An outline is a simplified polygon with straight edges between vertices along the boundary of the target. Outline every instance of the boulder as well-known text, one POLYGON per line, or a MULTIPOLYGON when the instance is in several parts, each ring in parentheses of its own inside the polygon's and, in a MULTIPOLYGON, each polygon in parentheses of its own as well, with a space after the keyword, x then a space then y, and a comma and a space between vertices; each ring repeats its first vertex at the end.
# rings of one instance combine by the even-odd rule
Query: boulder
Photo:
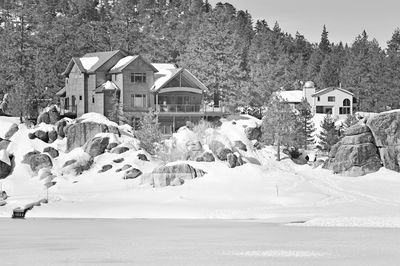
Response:
POLYGON ((124 161, 124 158, 120 158, 118 159, 114 159, 113 162, 116 163, 120 163, 124 161))
POLYGON ((5 135, 5 139, 10 139, 19 129, 18 125, 14 123, 13 125, 12 123, 12 125, 6 133, 5 135))
POLYGON ((36 173, 41 169, 46 168, 51 168, 53 165, 51 159, 48 155, 44 154, 35 154, 29 157, 29 164, 33 172, 36 173))
POLYGON ((144 161, 149 161, 146 155, 144 154, 137 154, 138 159, 144 161))
POLYGON ((42 112, 44 113, 40 114, 37 120, 37 124, 43 123, 48 124, 50 124, 50 117, 48 112, 42 112))
POLYGON ((41 140, 46 143, 50 142, 49 141, 49 139, 48 132, 46 132, 42 130, 38 130, 34 133, 36 137, 37 138, 41 140))
POLYGON ((247 147, 242 141, 238 140, 236 142, 235 140, 233 144, 234 148, 236 148, 243 151, 247 151, 247 147))
POLYGON ((69 160, 64 163, 63 168, 71 165, 76 163, 78 161, 74 159, 71 160, 69 160))
POLYGON ((371 132, 369 127, 365 124, 356 124, 346 129, 343 133, 344 136, 349 136, 360 135, 364 133, 369 133, 371 132))
POLYGON ((3 179, 10 175, 10 174, 12 171, 13 165, 10 159, 10 156, 7 151, 3 150, 1 150, 0 153, 0 179, 3 179))
POLYGON ((26 164, 30 164, 30 159, 33 155, 40 154, 40 152, 36 151, 31 151, 24 155, 23 160, 20 162, 26 164))
POLYGON ((175 179, 190 180, 204 175, 204 171, 195 168, 187 164, 176 164, 178 165, 166 166, 162 166, 154 169, 152 173, 153 186, 158 187, 163 187, 168 186, 176 182, 175 179))
POLYGON ((87 142, 93 139, 97 134, 102 133, 112 133, 116 134, 120 137, 120 132, 118 128, 113 126, 110 126, 103 124, 92 122, 79 122, 67 125, 64 129, 65 134, 67 138, 67 152, 68 152, 75 148, 84 146, 87 142))
POLYGON ((119 172, 127 170, 131 168, 133 166, 129 164, 127 164, 125 165, 121 168, 116 170, 116 172, 119 172))
POLYGON ((52 174, 51 169, 47 168, 43 168, 38 171, 38 175, 40 180, 49 179, 47 180, 52 180, 55 176, 52 174))
POLYGON ((98 171, 98 173, 102 173, 107 171, 111 169, 112 169, 113 166, 109 164, 102 166, 102 169, 98 171))
POLYGON ((367 125, 370 129, 374 138, 376 146, 378 147, 381 160, 384 166, 389 169, 395 171, 400 172, 400 110, 396 110, 378 114, 370 117, 367 122, 367 125))
POLYGON ((215 160, 215 158, 213 154, 209 152, 205 152, 202 156, 203 157, 205 162, 214 162, 215 160))
POLYGON ((33 133, 28 133, 28 138, 31 139, 31 140, 36 138, 36 135, 33 133))
POLYGON ((177 178, 173 180, 170 184, 170 186, 180 186, 184 184, 185 183, 184 179, 180 178, 177 178))
POLYGON ((65 132, 64 130, 65 128, 68 124, 67 120, 65 118, 60 120, 55 124, 56 127, 57 135, 61 137, 62 138, 66 137, 65 136, 65 132))
POLYGON ((109 143, 107 147, 107 150, 111 150, 119 145, 117 144, 119 143, 111 142, 113 143, 109 143))
POLYGON ((246 137, 250 140, 259 140, 261 136, 262 133, 260 128, 259 127, 253 128, 255 127, 246 127, 245 130, 246 137))
POLYGON ((228 154, 232 154, 233 153, 230 149, 226 148, 223 148, 223 149, 218 150, 216 154, 217 158, 220 160, 225 161, 227 160, 227 156, 228 154))
POLYGON ((141 175, 143 174, 141 170, 134 168, 130 170, 125 173, 123 179, 135 179, 141 175))
POLYGON ((235 168, 237 163, 237 156, 235 154, 231 153, 230 153, 228 154, 227 155, 227 160, 229 168, 235 168))
POLYGON ((107 137, 96 137, 94 138, 85 144, 84 149, 84 151, 90 155, 91 157, 95 157, 104 153, 109 143, 109 138, 107 137))
POLYGON ((60 113, 59 113, 57 108, 56 106, 52 106, 48 112, 50 124, 56 124, 60 119, 60 113))
POLYGON ((49 139, 48 143, 51 143, 55 141, 56 139, 57 141, 58 136, 57 132, 54 130, 50 131, 48 133, 48 139, 49 139))
POLYGON ((117 154, 121 154, 128 151, 130 149, 127 147, 121 146, 123 147, 116 147, 111 150, 111 153, 117 154))
POLYGON ((59 154, 58 150, 54 149, 56 148, 51 147, 48 147, 44 148, 43 152, 46 153, 47 153, 52 157, 50 158, 55 158, 59 156, 59 154))
POLYGON ((1 140, 0 143, 0 150, 6 150, 11 142, 10 140, 4 139, 5 140, 1 140))
POLYGON ((5 200, 9 197, 8 196, 6 192, 7 191, 0 191, 0 199, 5 200))
POLYGON ((323 163, 323 168, 332 170, 334 173, 338 173, 345 176, 359 176, 378 171, 382 165, 380 160, 378 151, 371 133, 365 125, 358 124, 347 129, 344 136, 337 144, 333 146, 329 154, 329 158, 323 163))

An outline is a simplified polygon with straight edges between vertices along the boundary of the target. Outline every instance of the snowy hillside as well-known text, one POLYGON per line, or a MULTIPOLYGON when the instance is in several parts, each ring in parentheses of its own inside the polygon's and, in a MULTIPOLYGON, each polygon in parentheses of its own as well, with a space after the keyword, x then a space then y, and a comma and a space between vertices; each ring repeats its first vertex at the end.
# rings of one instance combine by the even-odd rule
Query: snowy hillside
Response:
MULTIPOLYGON (((146 153, 138 148, 136 139, 126 132, 113 141, 130 149, 122 154, 107 152, 95 157, 91 168, 80 175, 76 175, 63 165, 70 160, 87 161, 89 156, 80 148, 76 148, 66 154, 66 139, 59 139, 49 145, 38 139, 29 139, 27 134, 39 128, 29 129, 23 124, 19 125, 19 130, 12 138, 7 151, 15 156, 16 166, 10 177, 0 180, 3 190, 8 193, 7 205, 0 207, 0 217, 10 217, 12 209, 46 198, 47 190, 44 185, 46 180, 41 178, 43 171, 34 174, 27 164, 19 163, 26 153, 34 150, 41 151, 50 145, 60 151, 60 155, 53 159, 53 172, 55 185, 48 189, 49 203, 36 207, 27 213, 27 217, 148 218, 199 218, 238 219, 263 219, 282 222, 307 221, 304 225, 339 226, 367 226, 400 227, 400 174, 383 168, 378 172, 357 178, 334 175, 330 171, 319 168, 313 169, 310 165, 298 166, 286 157, 280 162, 275 161, 275 149, 269 146, 259 150, 253 148, 254 141, 247 139, 244 128, 257 126, 262 122, 246 115, 235 121, 224 121, 219 129, 209 129, 204 136, 215 136, 227 146, 232 146, 235 141, 240 141, 246 145, 248 151, 241 151, 241 156, 249 163, 230 169, 226 163, 219 160, 208 162, 183 161, 195 168, 203 170, 206 174, 201 177, 187 181, 181 186, 170 186, 156 189, 143 181, 150 177, 153 169, 163 164, 153 157, 148 161, 138 160, 138 154, 146 153), (135 179, 123 179, 124 171, 114 171, 128 164, 142 171, 143 175, 135 179), (111 170, 101 172, 104 165, 111 165, 111 170)), ((174 135, 174 143, 183 146, 194 137, 189 129, 183 129, 174 135)), ((3 135, 15 120, 1 117, 0 121, 3 135)), ((51 130, 51 126, 38 125, 43 130, 51 130)), ((179 161, 168 164, 176 164, 184 162, 179 161)))

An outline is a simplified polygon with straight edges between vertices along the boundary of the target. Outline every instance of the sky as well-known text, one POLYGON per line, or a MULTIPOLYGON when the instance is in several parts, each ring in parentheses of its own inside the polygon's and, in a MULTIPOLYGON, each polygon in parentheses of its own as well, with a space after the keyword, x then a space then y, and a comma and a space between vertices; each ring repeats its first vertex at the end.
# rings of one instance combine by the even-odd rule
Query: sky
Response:
POLYGON ((400 0, 328 0, 236 0, 209 0, 213 6, 218 2, 229 2, 239 10, 247 10, 252 16, 255 21, 258 19, 265 19, 271 27, 272 27, 277 20, 283 31, 294 34, 298 31, 302 34, 311 42, 319 42, 323 26, 325 24, 329 33, 329 40, 336 43, 340 41, 351 44, 357 36, 365 29, 371 40, 375 37, 383 48, 387 47, 386 43, 391 37, 395 29, 400 26, 400 0))

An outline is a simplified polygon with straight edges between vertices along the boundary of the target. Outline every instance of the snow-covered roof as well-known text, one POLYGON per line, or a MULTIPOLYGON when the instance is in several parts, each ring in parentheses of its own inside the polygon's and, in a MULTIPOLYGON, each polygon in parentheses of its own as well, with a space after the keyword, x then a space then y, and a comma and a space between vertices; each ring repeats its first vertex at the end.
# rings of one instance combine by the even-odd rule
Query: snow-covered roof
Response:
POLYGON ((133 62, 138 59, 140 59, 148 65, 155 71, 153 72, 158 72, 158 69, 156 68, 149 62, 141 56, 140 55, 136 55, 134 56, 130 55, 121 59, 113 66, 109 72, 112 73, 119 73, 129 65, 133 62))
POLYGON ((352 96, 354 96, 354 94, 349 91, 342 88, 334 87, 330 87, 323 89, 319 91, 312 95, 312 97, 316 97, 327 93, 332 91, 337 90, 341 91, 352 96))
POLYGON ((108 81, 104 83, 95 89, 96 94, 97 93, 101 93, 105 90, 120 90, 120 89, 115 83, 111 81, 108 81))
POLYGON ((77 65, 79 69, 82 73, 93 73, 99 68, 102 66, 112 58, 119 53, 123 54, 121 55, 126 55, 126 52, 119 50, 113 50, 115 51, 98 52, 92 53, 88 53, 81 57, 80 58, 76 57, 72 58, 68 65, 66 69, 62 74, 62 75, 67 76, 75 64, 76 65, 77 65))
POLYGON ((203 91, 204 91, 208 90, 206 86, 200 81, 191 73, 187 70, 183 68, 177 68, 176 65, 172 64, 153 64, 153 66, 157 68, 158 72, 155 77, 155 81, 153 87, 150 89, 153 91, 158 91, 164 87, 170 81, 180 74, 187 80, 192 84, 193 88, 197 88, 203 91))
POLYGON ((282 99, 290 103, 300 103, 302 100, 304 96, 303 90, 293 90, 291 91, 280 91, 276 92, 276 95, 280 96, 282 99))
POLYGON ((175 69, 178 68, 175 64, 169 63, 153 63, 152 65, 160 71, 161 70, 175 69))
POLYGON ((84 69, 88 71, 90 69, 99 61, 99 57, 95 56, 96 57, 86 57, 80 58, 80 60, 84 69))

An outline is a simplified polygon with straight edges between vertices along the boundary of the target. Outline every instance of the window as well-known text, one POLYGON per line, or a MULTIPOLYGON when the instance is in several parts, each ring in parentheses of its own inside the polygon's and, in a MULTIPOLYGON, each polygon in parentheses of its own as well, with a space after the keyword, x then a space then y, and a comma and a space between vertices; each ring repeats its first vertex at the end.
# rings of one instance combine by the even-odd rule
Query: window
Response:
POLYGON ((325 113, 324 112, 323 106, 316 106, 316 113, 321 114, 325 113))
POLYGON ((320 101, 320 97, 318 95, 317 99, 318 103, 320 101))
POLYGON ((131 82, 134 83, 146 83, 146 73, 135 73, 131 74, 131 82))
POLYGON ((335 102, 335 97, 333 96, 328 96, 328 102, 335 102))
POLYGON ((79 98, 79 100, 82 100, 82 95, 80 95, 79 98))
POLYGON ((343 102, 343 107, 340 107, 339 110, 339 114, 351 114, 351 103, 349 99, 344 99, 343 102))
POLYGON ((95 99, 93 95, 92 99, 92 103, 95 103, 95 99))
POLYGON ((131 95, 132 99, 132 107, 135 108, 147 108, 147 98, 146 94, 133 94, 131 95))

